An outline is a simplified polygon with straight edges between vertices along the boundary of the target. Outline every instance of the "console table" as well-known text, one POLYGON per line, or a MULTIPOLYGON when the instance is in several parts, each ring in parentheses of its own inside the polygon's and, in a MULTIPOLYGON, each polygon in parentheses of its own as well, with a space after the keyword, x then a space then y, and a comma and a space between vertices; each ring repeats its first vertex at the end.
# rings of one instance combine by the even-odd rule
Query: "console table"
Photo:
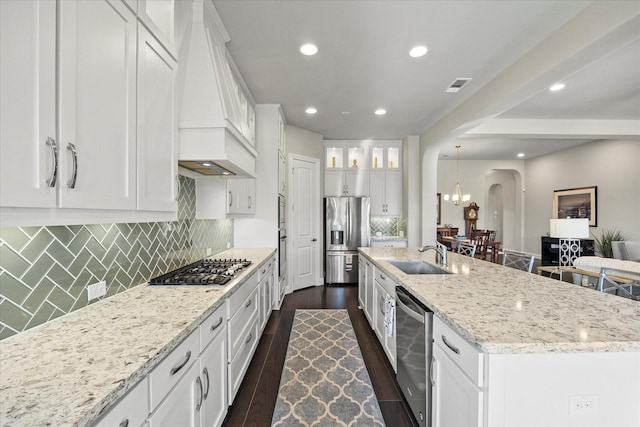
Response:
MULTIPOLYGON (((541 236, 541 266, 559 266, 560 239, 546 236, 541 236)), ((594 241, 591 239, 574 239, 576 240, 580 240, 580 247, 578 256, 594 256, 594 241)))

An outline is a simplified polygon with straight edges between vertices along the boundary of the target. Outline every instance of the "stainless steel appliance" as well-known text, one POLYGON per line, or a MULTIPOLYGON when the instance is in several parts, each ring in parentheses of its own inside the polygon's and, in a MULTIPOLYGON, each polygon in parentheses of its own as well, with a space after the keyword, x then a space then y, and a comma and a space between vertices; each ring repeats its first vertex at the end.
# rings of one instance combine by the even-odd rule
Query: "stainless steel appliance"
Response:
POLYGON ((397 373, 397 381, 414 415, 420 426, 431 426, 430 411, 427 407, 431 401, 431 389, 428 385, 427 374, 430 370, 432 345, 432 319, 433 313, 416 300, 403 287, 396 287, 396 317, 397 373))
POLYGON ((324 204, 325 220, 325 283, 330 284, 353 283, 358 282, 358 260, 357 247, 370 247, 370 197, 327 197, 324 204))
POLYGON ((149 281, 149 285, 224 285, 235 277, 235 273, 247 267, 253 263, 245 259, 203 259, 154 278, 149 281))
POLYGON ((278 233, 278 255, 279 263, 278 268, 279 276, 279 280, 282 281, 286 271, 286 237, 287 239, 286 230, 286 204, 285 197, 279 194, 278 199, 278 222, 279 226, 278 233))

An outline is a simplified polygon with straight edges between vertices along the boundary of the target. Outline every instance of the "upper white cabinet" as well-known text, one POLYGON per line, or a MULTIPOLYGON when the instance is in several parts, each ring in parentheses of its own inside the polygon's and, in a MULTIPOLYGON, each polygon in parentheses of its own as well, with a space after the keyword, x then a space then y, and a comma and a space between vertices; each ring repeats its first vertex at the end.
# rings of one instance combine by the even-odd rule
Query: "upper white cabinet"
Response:
POLYGON ((345 170, 358 171, 367 169, 368 147, 366 144, 360 142, 340 141, 326 141, 324 145, 325 159, 325 170, 345 170))
POLYGON ((56 2, 50 1, 39 2, 31 0, 2 0, 0 6, 0 84, 0 206, 25 207, 56 207, 57 157, 62 154, 57 138, 55 118, 56 2))
POLYGON ((136 34, 137 24, 135 15, 120 1, 86 1, 59 2, 60 25, 59 30, 59 71, 60 169, 59 186, 61 207, 103 209, 136 209, 136 34))
POLYGON ((164 211, 177 211, 177 146, 175 142, 174 93, 174 80, 177 63, 152 35, 144 27, 140 26, 138 36, 138 131, 137 146, 138 168, 138 208, 143 210, 164 211))
MULTIPOLYGON (((173 57, 175 56, 174 23, 174 0, 138 0, 138 13, 140 18, 143 23, 157 38, 165 47, 173 57)), ((131 0, 126 1, 131 2, 131 0)))
POLYGON ((371 216, 384 216, 397 217, 402 216, 402 173, 399 171, 371 171, 369 176, 370 180, 371 216))
POLYGON ((256 210, 256 179, 226 179, 227 195, 227 214, 255 214, 256 210))
POLYGON ((369 175, 364 171, 325 171, 325 182, 324 186, 325 190, 325 196, 349 196, 353 197, 362 196, 369 196, 369 175))
POLYGON ((397 170, 401 169, 402 153, 402 144, 398 142, 384 143, 379 143, 375 142, 371 145, 370 170, 385 169, 397 170))

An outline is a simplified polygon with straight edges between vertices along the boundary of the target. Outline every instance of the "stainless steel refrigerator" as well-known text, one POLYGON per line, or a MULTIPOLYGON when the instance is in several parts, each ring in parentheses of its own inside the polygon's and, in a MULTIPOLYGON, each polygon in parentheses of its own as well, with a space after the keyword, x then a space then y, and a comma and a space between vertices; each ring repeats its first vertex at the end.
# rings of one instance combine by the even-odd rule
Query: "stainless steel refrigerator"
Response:
POLYGON ((358 258, 357 247, 370 247, 370 197, 327 197, 324 204, 325 220, 325 284, 358 283, 358 258))

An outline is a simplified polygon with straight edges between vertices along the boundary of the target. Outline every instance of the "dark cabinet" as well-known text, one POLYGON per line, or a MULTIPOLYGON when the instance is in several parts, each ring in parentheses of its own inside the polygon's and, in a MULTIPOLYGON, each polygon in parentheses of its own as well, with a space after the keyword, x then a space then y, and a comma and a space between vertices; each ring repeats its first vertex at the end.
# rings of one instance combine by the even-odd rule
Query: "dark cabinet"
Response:
MULTIPOLYGON (((541 266, 559 266, 560 239, 558 238, 545 236, 541 236, 541 266)), ((591 239, 578 239, 580 242, 580 252, 578 256, 594 256, 594 241, 591 239)))

